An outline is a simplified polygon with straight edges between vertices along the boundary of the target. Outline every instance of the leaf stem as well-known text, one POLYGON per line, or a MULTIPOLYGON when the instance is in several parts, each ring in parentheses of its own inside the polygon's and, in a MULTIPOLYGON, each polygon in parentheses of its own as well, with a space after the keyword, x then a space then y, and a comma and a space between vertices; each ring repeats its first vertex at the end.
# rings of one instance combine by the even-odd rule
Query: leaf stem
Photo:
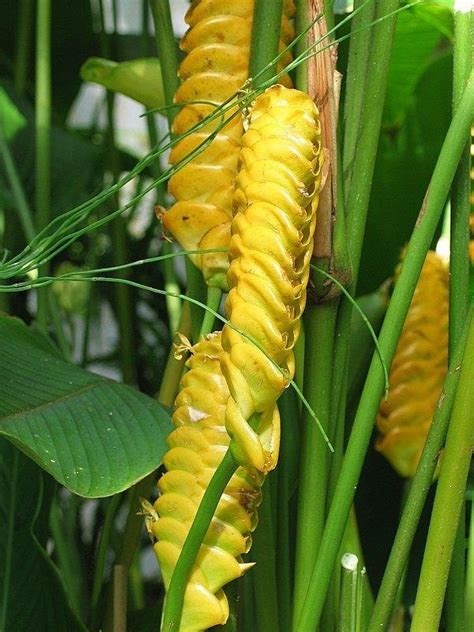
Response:
POLYGON ((276 64, 272 62, 278 54, 281 26, 283 0, 255 0, 253 20, 252 25, 251 48, 250 52, 249 73, 250 77, 254 77, 258 74, 258 79, 253 86, 254 88, 262 84, 270 79, 276 74, 276 64), (265 73, 261 71, 265 69, 265 73))
MULTIPOLYGON (((465 144, 465 139, 470 127, 474 105, 474 79, 471 77, 449 129, 442 148, 421 210, 408 247, 406 256, 382 328, 379 340, 381 349, 389 367, 391 363, 421 269, 443 209, 456 168, 465 144)), ((374 421, 384 387, 384 377, 378 356, 374 356, 369 371, 359 406, 329 513, 318 556, 297 629, 301 632, 312 632, 318 623, 344 531, 369 442, 374 421)))
POLYGON ((430 488, 438 461, 438 456, 443 445, 446 435, 459 376, 459 367, 462 361, 468 329, 468 321, 466 320, 463 334, 460 339, 455 353, 452 358, 448 372, 438 403, 419 463, 416 474, 411 483, 395 538, 378 593, 369 627, 367 632, 377 632, 388 629, 400 583, 407 565, 409 555, 418 525, 423 507, 430 488))
POLYGON ((15 91, 20 96, 25 95, 28 77, 28 68, 30 59, 32 39, 32 22, 34 5, 33 0, 20 0, 19 6, 16 53, 15 57, 14 78, 15 91))
MULTIPOLYGON (((470 237, 469 220, 471 207, 470 200, 470 133, 466 139, 466 145, 453 182, 451 198, 450 247, 449 323, 449 342, 450 354, 456 347, 462 330, 469 304, 469 241, 470 237)), ((453 112, 455 112, 472 68, 474 36, 473 10, 458 11, 455 4, 454 19, 453 83, 453 112)), ((463 628, 464 612, 465 556, 465 520, 461 519, 459 523, 458 532, 455 542, 446 596, 446 626, 448 632, 456 632, 463 628)))
POLYGON ((262 490, 262 502, 259 508, 259 521, 258 526, 253 536, 252 552, 256 563, 255 567, 252 571, 255 599, 255 616, 256 632, 266 632, 270 630, 276 632, 280 631, 279 606, 276 575, 276 553, 272 514, 272 498, 270 492, 269 478, 267 477, 262 490))
POLYGON ((411 632, 425 632, 438 629, 445 593, 452 553, 460 515, 464 500, 465 489, 474 443, 474 425, 472 421, 472 411, 474 407, 474 390, 471 386, 474 382, 474 317, 471 309, 468 337, 453 405, 451 420, 447 436, 423 561, 421 570, 412 623, 411 632))
MULTIPOLYGON (((178 51, 173 31, 169 0, 149 0, 154 22, 157 47, 160 60, 164 88, 165 102, 168 107, 167 114, 171 138, 173 138, 172 125, 176 109, 171 107, 174 103, 174 96, 180 84, 179 72, 179 60, 178 51)), ((205 300, 205 286, 201 272, 196 268, 190 260, 186 257, 186 275, 187 295, 202 302, 205 300)), ((191 306, 192 324, 192 339, 194 343, 198 340, 202 321, 202 313, 195 306, 191 306)))
POLYGON ((183 546, 172 576, 165 600, 162 627, 162 632, 176 632, 180 627, 181 615, 186 587, 191 570, 222 495, 228 483, 238 466, 229 448, 220 464, 216 470, 204 494, 193 522, 183 546))
MULTIPOLYGON (((294 597, 293 629, 298 630, 297 623, 302 610, 312 571, 317 556, 326 517, 326 499, 329 462, 329 452, 328 447, 313 419, 306 412, 303 416, 302 427, 301 456, 299 478, 294 597)), ((305 345, 304 391, 323 428, 328 432, 333 360, 334 333, 337 305, 333 303, 308 306, 304 319, 306 336, 305 345)))
POLYGON ((222 291, 218 288, 214 287, 208 287, 207 292, 207 296, 206 305, 214 311, 205 311, 201 327, 199 338, 203 337, 212 332, 214 327, 215 319, 214 312, 218 311, 222 295, 222 291))
POLYGON ((354 0, 354 10, 362 7, 353 17, 351 23, 351 33, 346 84, 346 92, 344 112, 344 120, 343 159, 342 168, 347 201, 351 182, 351 177, 355 162, 356 148, 357 148, 366 92, 366 82, 369 75, 367 71, 373 30, 369 27, 375 18, 376 2, 366 3, 366 0, 354 0))
MULTIPOLYGON (((35 187, 36 223, 39 231, 47 225, 51 217, 51 181, 50 177, 51 163, 50 133, 51 123, 51 0, 38 0, 37 7, 36 40, 36 67, 35 90, 35 187)), ((38 289, 38 304, 37 315, 38 325, 42 330, 46 330, 48 322, 48 288, 38 289)), ((40 275, 47 275, 49 271, 48 265, 44 264, 40 271, 40 275)))

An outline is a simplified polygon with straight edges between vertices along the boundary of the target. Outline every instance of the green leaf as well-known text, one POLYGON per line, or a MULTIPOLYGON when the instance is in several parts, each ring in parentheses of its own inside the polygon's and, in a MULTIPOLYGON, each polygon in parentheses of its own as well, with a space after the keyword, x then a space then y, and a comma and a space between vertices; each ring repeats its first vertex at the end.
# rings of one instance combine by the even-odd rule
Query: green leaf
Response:
POLYGON ((92 57, 85 62, 81 69, 81 78, 86 81, 97 83, 112 91, 121 93, 143 104, 150 109, 165 106, 160 61, 156 58, 146 58, 118 63, 102 58, 92 57))
POLYGON ((86 629, 79 621, 69 605, 64 586, 57 570, 37 537, 37 533, 47 526, 49 502, 44 491, 44 475, 32 461, 21 454, 17 448, 0 437, 0 512, 2 518, 0 536, 0 630, 47 632, 54 630, 68 630, 68 632, 82 632, 86 629))
POLYGON ((452 13, 447 7, 431 2, 417 4, 409 10, 401 12, 398 17, 394 46, 388 81, 387 94, 384 111, 383 127, 399 127, 404 121, 415 90, 426 69, 435 58, 438 50, 443 45, 443 38, 453 39, 453 22, 452 13))
POLYGON ((0 87, 0 124, 2 128, 1 132, 7 141, 13 138, 19 130, 23 128, 26 124, 26 120, 25 118, 10 99, 4 89, 0 87))
POLYGON ((75 493, 87 497, 101 497, 114 494, 129 487, 153 471, 160 465, 166 447, 166 437, 171 429, 168 412, 153 399, 131 388, 86 371, 66 362, 45 348, 45 341, 18 319, 0 316, 0 380, 2 387, 0 394, 0 433, 15 444, 63 485, 75 493))

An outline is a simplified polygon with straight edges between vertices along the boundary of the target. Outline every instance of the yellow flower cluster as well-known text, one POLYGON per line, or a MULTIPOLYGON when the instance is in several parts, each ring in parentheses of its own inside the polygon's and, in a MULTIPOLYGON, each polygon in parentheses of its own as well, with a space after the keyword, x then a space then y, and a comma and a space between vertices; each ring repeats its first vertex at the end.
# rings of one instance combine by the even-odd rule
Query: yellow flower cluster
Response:
MULTIPOLYGON (((220 332, 208 336, 191 349, 192 354, 186 363, 188 370, 182 380, 182 389, 176 400, 173 421, 176 428, 168 438, 169 449, 163 461, 167 471, 159 481, 160 495, 152 510, 147 510, 147 524, 152 537, 158 539, 154 546, 165 584, 167 589, 178 558, 208 484, 228 448, 230 440, 225 428, 224 419, 229 390, 220 369, 220 361, 223 354, 220 332)), ((263 475, 255 469, 239 467, 226 488, 192 570, 186 590, 180 628, 181 632, 197 632, 226 622, 230 611, 222 586, 242 575, 251 564, 243 564, 239 557, 248 551, 251 545, 251 534, 257 523, 257 508, 260 502, 263 475)), ((279 424, 278 409, 274 406, 270 413, 274 426, 279 424)))
MULTIPOLYGON (((175 102, 185 104, 176 117, 173 128, 175 134, 180 135, 187 132, 235 94, 247 81, 254 0, 199 0, 192 3, 186 17, 189 28, 181 42, 181 48, 186 54, 179 71, 182 83, 175 95, 175 102)), ((235 108, 226 113, 225 118, 233 117, 217 134, 208 147, 170 178, 168 190, 177 202, 161 216, 163 224, 185 250, 228 248, 233 197, 242 133, 242 117, 235 108)), ((201 270, 208 284, 227 290, 228 253, 209 253, 190 257, 201 270)), ((222 124, 220 116, 204 127, 187 135, 172 149, 170 163, 175 165, 198 147, 222 124)), ((280 49, 284 49, 294 38, 294 30, 290 20, 295 10, 293 0, 285 0, 282 20, 280 49)), ((278 66, 279 71, 291 60, 291 55, 285 52, 278 66)), ((283 83, 290 85, 289 77, 282 77, 283 83)))
POLYGON ((230 325, 224 326, 222 340, 225 353, 221 360, 222 370, 231 391, 226 410, 226 428, 233 439, 234 455, 238 462, 265 472, 276 466, 278 447, 277 429, 269 426, 266 411, 271 408, 294 375, 294 355, 292 350, 299 334, 300 318, 304 309, 315 225, 323 157, 318 110, 310 97, 302 92, 275 85, 257 98, 249 116, 248 128, 243 137, 239 173, 237 177, 229 257, 231 262, 228 274, 230 290, 226 303, 226 310, 230 325), (261 416, 254 429, 255 414, 261 416))
POLYGON ((444 261, 433 251, 429 251, 420 276, 404 326, 390 371, 389 382, 389 395, 387 401, 382 401, 377 418, 377 425, 380 433, 375 446, 402 476, 409 477, 414 476, 448 368, 448 270, 444 261))

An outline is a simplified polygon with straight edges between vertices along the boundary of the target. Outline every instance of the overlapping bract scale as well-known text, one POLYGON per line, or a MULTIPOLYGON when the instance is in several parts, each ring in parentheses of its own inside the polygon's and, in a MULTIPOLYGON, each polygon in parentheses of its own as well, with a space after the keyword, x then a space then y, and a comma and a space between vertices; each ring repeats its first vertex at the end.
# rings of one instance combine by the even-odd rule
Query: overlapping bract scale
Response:
MULTIPOLYGON (((191 350, 192 354, 186 363, 188 369, 182 380, 182 389, 176 399, 173 421, 176 428, 168 438, 169 450, 163 459, 167 471, 158 482, 160 495, 155 503, 154 512, 148 512, 147 522, 150 533, 157 541, 154 547, 160 566, 166 589, 206 488, 229 446, 230 439, 223 423, 229 391, 220 369, 220 359, 223 353, 220 332, 201 340, 191 350)), ((254 469, 239 467, 226 488, 192 570, 186 589, 180 628, 180 632, 197 632, 226 622, 229 611, 228 603, 222 589, 224 585, 242 575, 250 565, 240 562, 240 556, 249 551, 251 544, 251 533, 257 524, 257 510, 261 497, 262 474, 254 469)), ((277 407, 272 407, 270 415, 274 425, 278 426, 279 422, 277 407)))
POLYGON ((375 446, 402 476, 414 477, 448 368, 448 270, 444 261, 433 251, 429 251, 420 276, 404 326, 390 371, 389 382, 390 387, 387 402, 382 400, 377 417, 377 426, 380 432, 375 446))
POLYGON ((222 342, 225 353, 220 360, 231 393, 226 408, 226 427, 233 440, 233 454, 238 461, 264 472, 273 468, 277 461, 279 435, 277 429, 268 424, 267 410, 272 407, 294 374, 294 356, 292 350, 299 334, 299 320, 304 309, 317 207, 323 157, 318 110, 309 95, 278 85, 270 88, 257 98, 249 115, 248 128, 243 137, 239 172, 236 185, 228 277, 230 290, 226 303, 226 311, 231 324, 223 329, 222 342), (261 415, 259 425, 254 429, 249 421, 255 414, 261 415))
MULTIPOLYGON (((192 3, 186 17, 189 29, 181 41, 181 48, 186 54, 179 71, 182 83, 175 96, 175 103, 185 103, 174 121, 173 132, 178 135, 187 132, 238 91, 247 81, 254 0, 197 0, 192 3)), ((162 217, 164 225, 185 250, 228 248, 233 195, 242 133, 242 117, 234 107, 225 114, 224 119, 228 121, 208 147, 169 179, 169 191, 177 201, 162 217)), ((208 285, 227 289, 226 273, 228 268, 227 252, 192 255, 193 262, 202 270, 208 285)), ((170 157, 171 164, 176 164, 200 146, 222 123, 220 116, 206 126, 184 138, 173 148, 170 157)), ((282 51, 295 36, 290 19, 295 11, 293 0, 285 0, 280 45, 282 51)), ((286 52, 279 63, 279 71, 291 60, 291 55, 286 52)), ((290 84, 289 77, 283 77, 282 81, 290 84)))

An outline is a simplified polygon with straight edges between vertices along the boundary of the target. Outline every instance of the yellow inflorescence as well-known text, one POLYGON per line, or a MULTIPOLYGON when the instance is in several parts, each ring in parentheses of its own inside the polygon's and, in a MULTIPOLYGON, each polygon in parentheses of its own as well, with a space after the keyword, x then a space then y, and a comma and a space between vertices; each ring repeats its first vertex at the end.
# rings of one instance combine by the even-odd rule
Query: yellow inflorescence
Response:
MULTIPOLYGON (((230 440, 224 425, 224 417, 229 391, 220 369, 220 360, 223 354, 220 333, 215 333, 202 340, 191 349, 192 353, 186 364, 189 369, 182 379, 182 389, 176 400, 173 421, 176 427, 168 438, 169 450, 163 459, 167 471, 158 482, 160 495, 154 506, 146 512, 149 531, 157 541, 154 547, 158 558, 166 589, 206 488, 229 446, 230 440)), ((239 557, 251 548, 251 533, 256 526, 257 510, 261 497, 262 474, 254 469, 239 467, 226 488, 192 570, 186 590, 179 632, 197 632, 226 622, 229 612, 228 602, 222 590, 224 585, 242 575, 251 564, 242 564, 239 557)), ((276 427, 279 423, 278 410, 273 406, 270 414, 276 427)))
POLYGON ((376 447, 402 476, 410 477, 414 476, 448 368, 448 272, 446 264, 435 252, 429 251, 425 262, 413 298, 390 371, 388 400, 381 403, 377 419, 377 426, 381 434, 377 440, 376 447))
MULTIPOLYGON (((179 74, 183 82, 175 96, 175 103, 195 102, 184 106, 175 118, 173 132, 178 135, 188 131, 238 91, 247 79, 254 0, 194 0, 185 18, 190 27, 180 44, 186 55, 180 66, 179 74), (212 103, 196 103, 204 100, 212 103)), ((242 117, 239 113, 220 129, 212 143, 190 162, 169 179, 169 191, 177 201, 162 217, 164 225, 185 250, 228 248, 230 236, 230 221, 232 214, 232 200, 242 133, 242 117)), ((227 252, 191 256, 193 261, 202 270, 208 285, 227 289, 226 275, 228 267, 227 252)), ((170 164, 175 164, 187 156, 207 139, 210 133, 223 123, 218 116, 211 123, 187 136, 174 147, 170 156, 170 164)), ((290 20, 295 11, 293 0, 285 0, 282 22, 280 48, 284 49, 295 36, 290 20)), ((285 53, 278 66, 279 71, 291 60, 291 54, 285 53)), ((281 81, 290 83, 289 77, 284 77, 281 81)), ((226 118, 236 113, 227 111, 226 118)))
POLYGON ((305 306, 307 285, 321 176, 322 153, 318 110, 309 95, 278 85, 269 89, 256 99, 249 116, 248 128, 243 137, 239 171, 236 186, 228 278, 230 290, 226 304, 226 311, 231 324, 223 329, 222 341, 225 352, 221 359, 221 366, 231 394, 226 406, 226 427, 233 440, 233 453, 238 462, 265 472, 275 467, 278 455, 279 430, 271 423, 266 411, 271 408, 294 374, 294 356, 292 350, 299 334, 299 320, 305 306), (259 345, 260 349, 233 328, 244 333, 259 345))

